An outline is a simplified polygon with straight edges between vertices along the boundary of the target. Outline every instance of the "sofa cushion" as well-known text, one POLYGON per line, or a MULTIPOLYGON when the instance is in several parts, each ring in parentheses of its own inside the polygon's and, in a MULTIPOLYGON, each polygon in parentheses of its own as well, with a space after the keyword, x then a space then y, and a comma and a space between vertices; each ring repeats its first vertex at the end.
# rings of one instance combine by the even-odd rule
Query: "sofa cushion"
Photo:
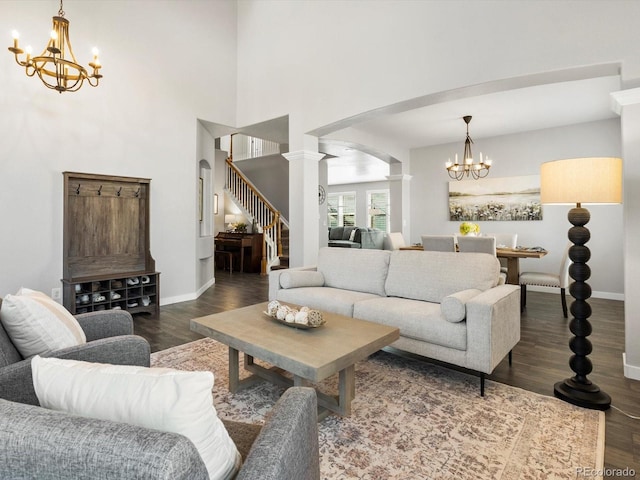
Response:
POLYGON ((382 250, 338 249, 326 247, 319 250, 317 270, 323 274, 325 281, 325 286, 336 288, 375 294, 381 296, 385 296, 385 281, 388 271, 390 252, 382 250))
POLYGON ((321 272, 314 271, 287 270, 280 275, 280 284, 283 289, 305 287, 319 287, 324 285, 324 278, 321 272))
POLYGON ((238 470, 240 463, 239 453, 216 412, 213 402, 212 390, 214 378, 212 372, 188 372, 171 369, 101 364, 54 358, 44 358, 37 356, 32 359, 33 383, 41 407, 97 419, 116 421, 158 430, 182 434, 193 442, 206 466, 211 480, 232 478, 238 470))
POLYGON ((440 303, 444 297, 463 290, 476 289, 483 291, 498 285, 500 264, 496 257, 483 253, 468 253, 462 254, 451 252, 398 250, 391 252, 388 274, 386 280, 385 287, 387 295, 431 302, 440 303))
POLYGON ((444 297, 440 305, 442 314, 447 321, 455 323, 464 320, 466 317, 466 302, 483 292, 477 289, 467 289, 444 297))
POLYGON ((360 248, 360 243, 353 242, 346 240, 332 240, 328 242, 328 245, 332 247, 351 248, 360 248))
POLYGON ((401 336, 463 351, 467 349, 467 333, 466 322, 452 323, 445 320, 440 310, 440 304, 394 297, 370 299, 357 302, 354 306, 354 317, 382 324, 399 328, 401 336))
POLYGON ((351 234, 355 231, 356 227, 343 227, 342 237, 341 240, 344 240, 351 241, 350 238, 351 238, 351 234))
POLYGON ((342 238, 344 227, 331 227, 329 230, 329 240, 341 240, 342 238))
POLYGON ((75 346, 86 343, 86 336, 75 318, 62 306, 43 293, 28 289, 23 287, 16 295, 8 295, 4 298, 0 307, 0 320, 12 342, 24 358, 50 351, 75 346))
POLYGON ((299 305, 352 317, 353 315, 353 306, 355 302, 367 299, 378 298, 380 297, 374 294, 334 288, 328 287, 303 287, 305 288, 282 289, 277 291, 277 300, 292 303, 299 305))

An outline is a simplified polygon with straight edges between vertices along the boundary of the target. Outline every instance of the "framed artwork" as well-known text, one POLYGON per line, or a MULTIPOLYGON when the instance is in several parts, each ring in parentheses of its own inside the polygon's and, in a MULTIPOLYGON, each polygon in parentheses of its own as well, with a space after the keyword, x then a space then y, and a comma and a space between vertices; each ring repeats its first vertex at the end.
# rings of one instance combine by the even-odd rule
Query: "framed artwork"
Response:
POLYGON ((460 181, 449 181, 449 220, 454 221, 531 221, 542 220, 542 210, 540 202, 540 175, 522 176, 460 181))

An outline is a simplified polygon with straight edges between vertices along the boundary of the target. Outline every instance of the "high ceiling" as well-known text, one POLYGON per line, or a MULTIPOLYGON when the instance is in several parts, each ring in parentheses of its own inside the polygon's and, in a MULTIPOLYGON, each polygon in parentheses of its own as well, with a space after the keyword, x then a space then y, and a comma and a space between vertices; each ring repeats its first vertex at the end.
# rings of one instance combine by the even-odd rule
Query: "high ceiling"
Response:
MULTIPOLYGON (((470 125, 470 135, 475 140, 483 138, 607 119, 617 117, 611 108, 610 92, 620 91, 620 77, 616 74, 587 79, 561 82, 514 89, 440 102, 399 112, 376 115, 366 114, 361 122, 356 118, 350 119, 350 127, 372 136, 388 138, 405 148, 411 149, 455 142, 459 141, 462 150, 466 129, 462 116, 473 115, 470 125)), ((338 184, 382 180, 388 173, 388 159, 382 160, 339 142, 331 148, 331 141, 320 142, 335 158, 329 159, 329 184, 338 184)))

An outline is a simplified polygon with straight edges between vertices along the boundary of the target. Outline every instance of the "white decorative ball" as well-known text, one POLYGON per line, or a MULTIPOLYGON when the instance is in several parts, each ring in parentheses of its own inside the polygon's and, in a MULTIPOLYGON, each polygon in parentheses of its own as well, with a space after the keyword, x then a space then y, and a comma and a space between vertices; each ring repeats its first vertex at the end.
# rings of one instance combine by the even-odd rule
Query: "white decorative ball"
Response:
POLYGON ((288 307, 282 305, 277 309, 276 314, 276 318, 279 320, 284 320, 289 310, 288 307))
POLYGON ((276 316, 275 315, 277 311, 280 306, 280 303, 276 300, 272 300, 274 301, 269 302, 267 306, 267 311, 268 315, 272 316, 276 316))
POLYGON ((295 321, 295 314, 292 312, 288 312, 285 318, 285 321, 288 323, 294 323, 295 321))
POLYGON ((301 309, 295 316, 295 323, 300 324, 307 325, 308 323, 308 312, 301 309))

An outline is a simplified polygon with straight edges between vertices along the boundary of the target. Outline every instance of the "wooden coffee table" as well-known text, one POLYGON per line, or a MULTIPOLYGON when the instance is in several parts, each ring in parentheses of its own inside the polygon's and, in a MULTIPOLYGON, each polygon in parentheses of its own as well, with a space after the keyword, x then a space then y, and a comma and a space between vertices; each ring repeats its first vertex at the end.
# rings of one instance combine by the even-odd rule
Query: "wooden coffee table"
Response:
POLYGON ((191 320, 191 330, 226 344, 229 348, 229 390, 233 393, 260 380, 266 380, 282 386, 304 386, 319 382, 335 374, 339 374, 339 393, 337 397, 318 392, 319 418, 323 418, 331 411, 343 416, 349 416, 351 412, 351 403, 355 395, 355 363, 366 358, 371 354, 390 344, 399 338, 400 329, 331 313, 323 312, 326 324, 318 328, 303 330, 290 327, 277 322, 263 313, 267 308, 267 302, 207 316, 191 320), (244 352, 245 366, 253 375, 241 380, 239 376, 239 351, 244 352), (254 357, 274 366, 267 369, 254 363, 254 357), (283 370, 292 374, 293 380, 281 374, 283 370))

